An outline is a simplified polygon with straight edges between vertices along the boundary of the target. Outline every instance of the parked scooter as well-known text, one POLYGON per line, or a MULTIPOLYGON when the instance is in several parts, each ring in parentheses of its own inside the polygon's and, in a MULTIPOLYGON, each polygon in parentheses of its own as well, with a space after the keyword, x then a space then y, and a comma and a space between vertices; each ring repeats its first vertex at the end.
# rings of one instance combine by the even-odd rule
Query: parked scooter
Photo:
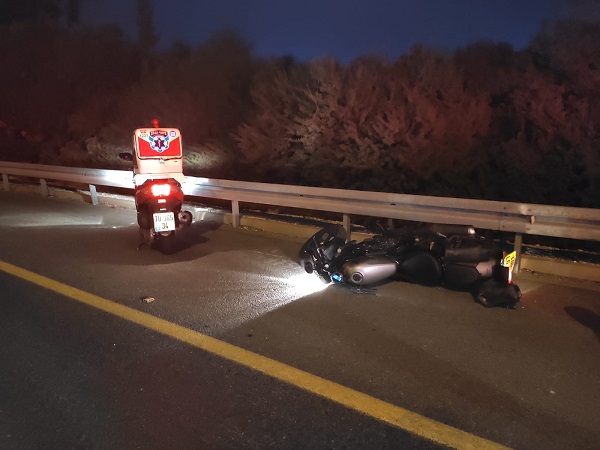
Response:
POLYGON ((192 223, 193 217, 190 212, 182 210, 184 195, 181 187, 185 180, 183 173, 183 156, 181 135, 179 130, 174 128, 159 128, 155 122, 155 128, 141 128, 134 131, 133 139, 134 153, 119 153, 121 159, 133 162, 133 167, 135 191, 135 203, 142 242, 138 248, 145 244, 153 245, 165 253, 171 253, 174 249, 174 240, 177 231, 183 227, 187 227, 192 223))
POLYGON ((498 306, 513 308, 522 296, 518 286, 512 283, 512 268, 515 253, 505 254, 499 246, 477 234, 473 227, 458 225, 432 225, 417 229, 386 230, 361 242, 352 241, 346 242, 346 230, 340 225, 332 225, 325 227, 308 239, 299 252, 299 264, 309 273, 315 273, 322 281, 347 286, 358 292, 372 291, 373 287, 388 281, 397 280, 428 286, 443 286, 450 289, 469 291, 479 303, 487 307, 498 306))

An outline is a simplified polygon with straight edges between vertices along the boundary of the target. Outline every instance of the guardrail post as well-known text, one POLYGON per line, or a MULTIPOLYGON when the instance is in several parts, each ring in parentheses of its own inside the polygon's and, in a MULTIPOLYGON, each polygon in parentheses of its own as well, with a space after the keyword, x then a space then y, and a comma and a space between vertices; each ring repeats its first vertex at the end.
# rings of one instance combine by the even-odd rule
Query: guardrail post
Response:
POLYGON ((516 233, 515 238, 514 244, 514 248, 516 253, 515 262, 513 269, 514 273, 518 273, 520 269, 521 258, 522 244, 522 233, 516 233))
POLYGON ((350 216, 351 215, 343 213, 343 226, 346 231, 347 235, 347 239, 346 240, 347 242, 351 240, 351 221, 350 216))
POLYGON ((95 185, 90 184, 89 187, 91 198, 92 204, 96 206, 99 202, 98 201, 98 197, 96 187, 95 185))
POLYGON ((46 180, 44 179, 40 179, 41 191, 41 193, 44 198, 48 198, 49 197, 49 193, 46 180))
POLYGON ((3 182, 3 187, 5 192, 8 192, 10 188, 8 176, 7 174, 2 174, 3 182))
POLYGON ((232 223, 234 228, 239 228, 240 226, 240 218, 239 201, 237 200, 232 200, 232 223))

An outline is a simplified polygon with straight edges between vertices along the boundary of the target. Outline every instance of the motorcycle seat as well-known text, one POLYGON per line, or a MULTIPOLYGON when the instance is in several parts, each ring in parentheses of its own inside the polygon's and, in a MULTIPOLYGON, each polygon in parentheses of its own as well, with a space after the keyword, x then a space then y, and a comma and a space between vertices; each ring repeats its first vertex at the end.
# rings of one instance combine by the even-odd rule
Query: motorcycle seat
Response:
POLYGON ((398 267, 396 274, 396 278, 405 280, 422 285, 431 286, 439 285, 443 277, 443 272, 442 263, 433 255, 429 251, 417 250, 410 254, 404 255, 403 258, 397 261, 398 267))

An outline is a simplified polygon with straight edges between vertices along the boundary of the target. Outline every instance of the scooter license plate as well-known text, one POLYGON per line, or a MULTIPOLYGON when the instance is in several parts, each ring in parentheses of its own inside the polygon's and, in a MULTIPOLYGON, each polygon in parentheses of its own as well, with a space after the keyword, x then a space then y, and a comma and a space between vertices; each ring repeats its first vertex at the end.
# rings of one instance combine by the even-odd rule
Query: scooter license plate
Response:
POLYGON ((173 212, 167 212, 163 213, 153 213, 154 224, 154 228, 155 232, 163 232, 175 230, 175 218, 173 212))

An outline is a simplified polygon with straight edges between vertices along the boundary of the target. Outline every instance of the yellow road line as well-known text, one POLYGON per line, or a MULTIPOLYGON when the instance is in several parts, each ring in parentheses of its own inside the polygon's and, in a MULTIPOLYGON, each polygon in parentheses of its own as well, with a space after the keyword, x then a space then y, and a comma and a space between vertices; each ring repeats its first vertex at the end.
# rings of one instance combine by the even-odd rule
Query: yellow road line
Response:
POLYGON ((0 260, 0 267, 2 271, 113 315, 142 326, 255 370, 274 378, 340 404, 371 417, 437 443, 458 449, 506 449, 506 447, 428 418, 328 380, 274 360, 137 310, 114 302, 13 265, 0 260))

